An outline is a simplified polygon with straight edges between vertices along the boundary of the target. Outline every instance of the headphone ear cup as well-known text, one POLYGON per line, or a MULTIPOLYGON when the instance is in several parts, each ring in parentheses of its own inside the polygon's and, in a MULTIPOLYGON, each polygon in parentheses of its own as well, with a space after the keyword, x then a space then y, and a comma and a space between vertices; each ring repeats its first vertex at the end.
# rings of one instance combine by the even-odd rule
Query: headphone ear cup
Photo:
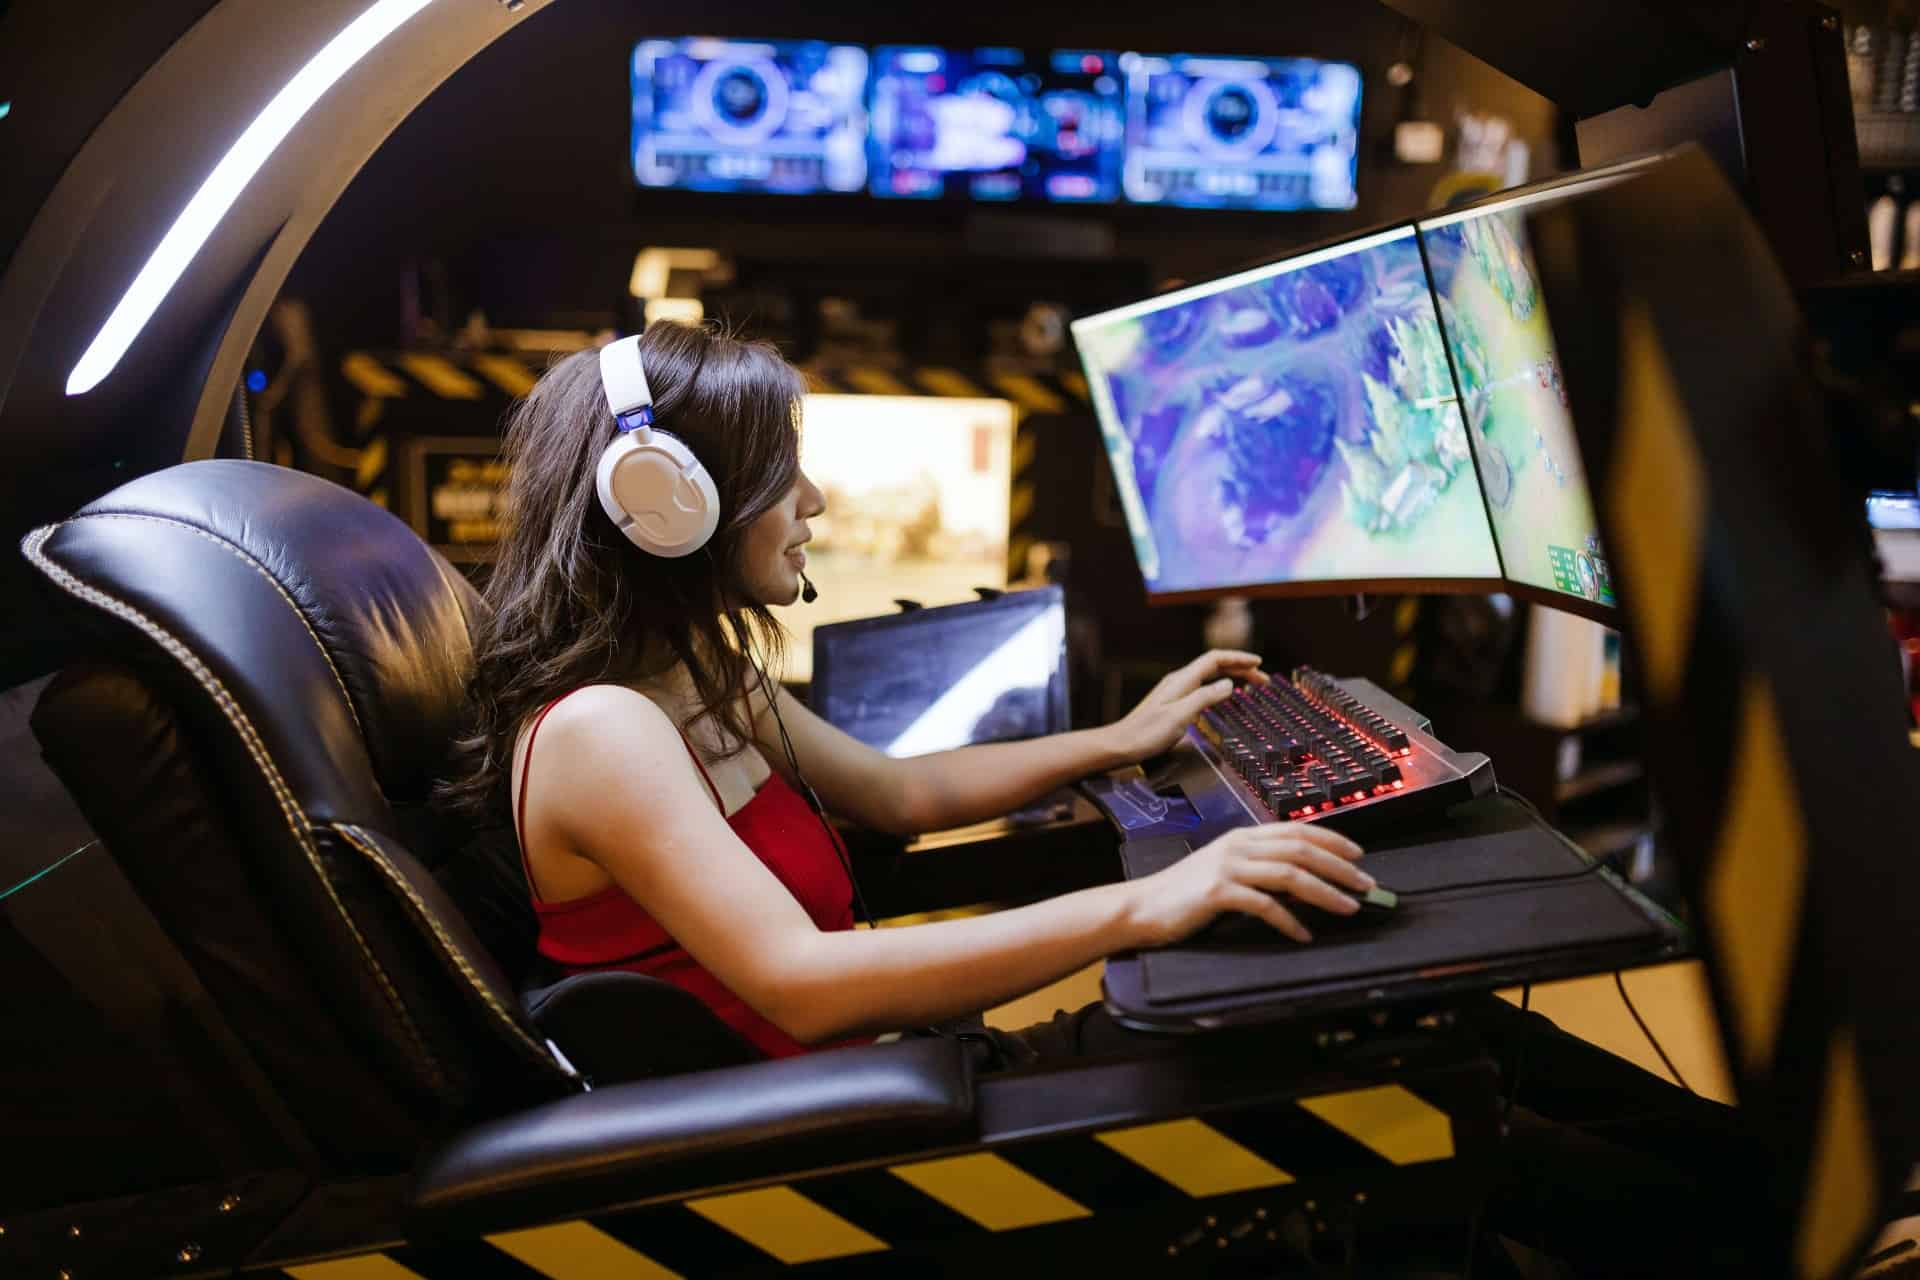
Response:
POLYGON ((642 440, 639 432, 623 433, 604 449, 596 469, 596 489, 603 509, 629 540, 648 553, 668 558, 687 556, 707 544, 717 527, 720 506, 717 490, 708 472, 679 439, 657 430, 642 440))

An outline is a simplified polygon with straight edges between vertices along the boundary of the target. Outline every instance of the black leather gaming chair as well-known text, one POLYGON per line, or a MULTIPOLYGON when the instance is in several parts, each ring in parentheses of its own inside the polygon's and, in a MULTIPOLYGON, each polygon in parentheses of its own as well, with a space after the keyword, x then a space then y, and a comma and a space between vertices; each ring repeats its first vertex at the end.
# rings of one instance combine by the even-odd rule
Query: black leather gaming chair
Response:
MULTIPOLYGON (((22 543, 72 627, 73 659, 42 696, 32 723, 45 755, 230 1026, 227 1085, 247 1093, 277 1139, 277 1155, 261 1158, 314 1184, 402 1175, 438 1142, 447 1155, 423 1172, 413 1201, 454 1209, 469 1195, 495 1206, 528 1188, 515 1216, 537 1217, 539 1195, 578 1194, 583 1172, 637 1187, 697 1176, 724 1181, 717 1159, 763 1168, 967 1140, 974 1130, 971 1083, 961 1047, 944 1039, 874 1046, 777 1063, 760 1062, 692 997, 651 979, 594 979, 547 998, 539 1025, 430 870, 450 854, 424 803, 458 723, 478 597, 456 571, 399 521, 353 493, 302 473, 236 460, 184 464, 135 480, 22 543), (613 1026, 615 1041, 573 1035, 568 1028, 613 1026)), ((314 1239, 392 1238, 405 1189, 363 1202, 379 1224, 316 1226, 314 1239)), ((224 1212, 218 1188, 180 1202, 211 1219, 224 1212)), ((18 1249, 30 1224, 15 1222, 2 1246, 18 1249)), ((88 1239, 113 1238, 110 1221, 88 1239)))

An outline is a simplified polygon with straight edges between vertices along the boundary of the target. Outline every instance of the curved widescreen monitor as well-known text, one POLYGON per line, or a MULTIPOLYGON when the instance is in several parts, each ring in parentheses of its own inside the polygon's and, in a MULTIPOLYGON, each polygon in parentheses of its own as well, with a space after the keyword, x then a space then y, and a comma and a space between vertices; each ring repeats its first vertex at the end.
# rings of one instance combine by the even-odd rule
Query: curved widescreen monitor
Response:
POLYGON ((863 46, 812 41, 753 41, 695 37, 644 40, 635 47, 631 66, 633 162, 636 178, 643 186, 795 194, 860 191, 866 187, 866 92, 868 55, 863 46))
POLYGON ((1352 64, 1301 58, 1265 58, 1127 53, 1120 57, 1126 80, 1127 117, 1124 189, 1128 201, 1150 204, 1280 210, 1309 208, 1346 209, 1355 205, 1362 76, 1352 64))
POLYGON ((1613 621, 1615 594, 1526 227, 1532 213, 1629 179, 1653 160, 1639 159, 1500 195, 1074 322, 1073 331, 1149 598, 1159 603, 1232 594, 1324 594, 1345 590, 1503 590, 1602 621, 1613 621))
POLYGON ((1161 602, 1226 593, 1324 593, 1350 583, 1436 589, 1497 586, 1500 568, 1415 231, 1406 225, 1077 321, 1072 325, 1148 595, 1161 602))
POLYGON ((1111 202, 1119 197, 1125 117, 1117 53, 1089 51, 1027 51, 1011 48, 948 49, 929 46, 879 46, 873 52, 870 127, 870 188, 874 196, 923 199, 962 197, 986 201, 1037 199, 1066 203, 1111 202))

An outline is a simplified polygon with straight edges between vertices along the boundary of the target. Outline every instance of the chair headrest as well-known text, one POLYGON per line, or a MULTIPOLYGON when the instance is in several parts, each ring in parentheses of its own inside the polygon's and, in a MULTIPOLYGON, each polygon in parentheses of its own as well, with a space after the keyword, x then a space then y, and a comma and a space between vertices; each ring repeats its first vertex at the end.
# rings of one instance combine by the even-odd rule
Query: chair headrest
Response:
POLYGON ((124 605, 150 612, 247 702, 273 754, 286 770, 304 807, 358 821, 372 821, 389 803, 416 804, 424 799, 458 729, 472 656, 469 627, 482 605, 471 586, 402 522, 354 493, 310 475, 261 463, 218 459, 183 464, 131 481, 27 541, 28 554, 124 605), (352 777, 362 751, 371 777, 352 777))
MULTIPOLYGON (((534 1034, 508 981, 399 831, 399 813, 424 799, 459 725, 478 597, 456 572, 403 524, 365 499, 316 477, 257 463, 203 460, 139 478, 24 540, 23 551, 107 662, 133 670, 177 721, 196 768, 221 781, 213 820, 236 833, 244 884, 294 941, 334 1017, 409 1093, 455 1111, 480 1104, 499 1088, 550 1092, 571 1082, 534 1034)), ((150 871, 180 856, 178 824, 124 811, 114 779, 84 778, 96 757, 71 741, 63 756, 74 792, 93 795, 95 829, 124 836, 115 856, 150 871)), ((136 716, 117 723, 121 732, 145 732, 155 720, 136 716)), ((186 930, 213 928, 187 911, 176 923, 186 930)))

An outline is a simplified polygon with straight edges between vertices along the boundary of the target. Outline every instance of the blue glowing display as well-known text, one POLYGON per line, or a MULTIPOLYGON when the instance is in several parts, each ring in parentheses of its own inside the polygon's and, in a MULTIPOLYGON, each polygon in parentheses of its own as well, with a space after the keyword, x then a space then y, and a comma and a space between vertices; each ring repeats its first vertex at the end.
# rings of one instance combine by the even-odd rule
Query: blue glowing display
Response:
POLYGON ((869 185, 876 196, 907 198, 965 197, 990 201, 1041 199, 1059 202, 1112 201, 1118 197, 1125 116, 1117 53, 1088 51, 1032 52, 1006 48, 959 50, 920 46, 882 46, 874 51, 869 185))
POLYGON ((632 60, 633 166, 641 185, 712 191, 747 191, 781 193, 860 192, 866 185, 866 118, 867 52, 863 47, 814 41, 747 41, 691 38, 642 41, 632 60))
POLYGON ((804 194, 865 192, 888 199, 1109 203, 1274 210, 1355 207, 1362 75, 1352 64, 1305 59, 914 45, 865 46, 804 40, 763 41, 686 37, 640 41, 631 61, 631 163, 641 186, 708 191, 804 194))
POLYGON ((1121 59, 1126 78, 1127 127, 1124 172, 1125 197, 1137 203, 1270 209, 1354 207, 1362 76, 1351 64, 1302 59, 1142 55, 1130 52, 1121 59))

